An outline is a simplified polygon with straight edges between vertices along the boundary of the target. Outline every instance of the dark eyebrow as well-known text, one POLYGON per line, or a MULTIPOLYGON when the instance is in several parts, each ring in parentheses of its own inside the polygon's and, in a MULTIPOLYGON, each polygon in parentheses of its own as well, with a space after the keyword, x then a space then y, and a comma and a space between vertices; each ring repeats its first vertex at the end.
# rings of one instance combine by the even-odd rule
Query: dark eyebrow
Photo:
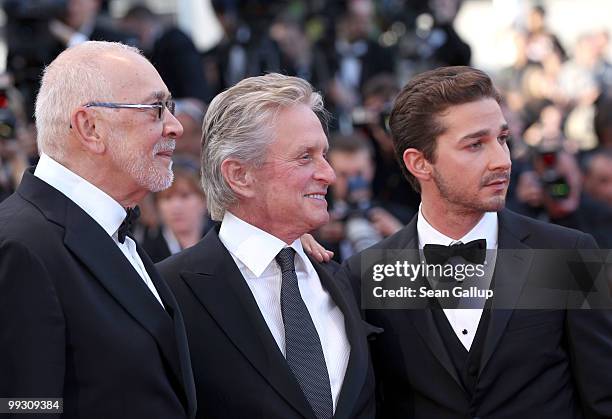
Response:
MULTIPOLYGON (((484 129, 466 135, 460 138, 459 142, 470 139, 476 139, 481 137, 490 135, 490 131, 488 129, 484 129)), ((509 124, 505 123, 501 125, 500 130, 501 132, 508 131, 508 125, 509 124)))

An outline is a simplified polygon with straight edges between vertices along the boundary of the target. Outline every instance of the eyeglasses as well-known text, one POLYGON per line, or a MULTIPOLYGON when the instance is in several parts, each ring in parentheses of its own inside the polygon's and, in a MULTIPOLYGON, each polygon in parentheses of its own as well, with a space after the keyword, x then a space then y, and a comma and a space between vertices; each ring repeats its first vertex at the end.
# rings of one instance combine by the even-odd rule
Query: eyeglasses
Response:
POLYGON ((171 114, 174 115, 176 106, 175 102, 172 100, 167 100, 165 101, 161 101, 151 104, 130 104, 107 102, 90 102, 82 106, 85 107, 100 107, 117 109, 121 108, 138 109, 158 109, 158 119, 162 120, 164 109, 168 109, 171 114))

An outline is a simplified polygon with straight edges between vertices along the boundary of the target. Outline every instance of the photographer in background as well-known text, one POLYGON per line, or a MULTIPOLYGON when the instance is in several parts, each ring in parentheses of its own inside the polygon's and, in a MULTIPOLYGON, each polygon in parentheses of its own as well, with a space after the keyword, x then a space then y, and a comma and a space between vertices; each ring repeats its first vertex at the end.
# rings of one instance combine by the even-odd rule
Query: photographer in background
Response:
POLYGON ((365 84, 362 91, 363 101, 363 106, 354 109, 352 117, 354 128, 367 136, 372 146, 375 165, 375 172, 372 184, 376 199, 385 202, 391 202, 398 205, 410 207, 414 213, 418 210, 420 195, 410 187, 397 164, 393 144, 388 128, 388 120, 393 102, 399 91, 395 78, 389 74, 380 74, 369 79, 365 84))
POLYGON ((57 53, 61 52, 64 48, 68 48, 90 40, 98 40, 120 42, 130 45, 137 46, 138 42, 136 35, 121 30, 101 12, 104 4, 104 0, 66 0, 66 14, 59 19, 54 19, 50 21, 49 26, 51 33, 59 42, 61 46, 57 53))
POLYGON ((202 60, 196 47, 190 37, 176 26, 165 21, 163 17, 154 13, 147 7, 142 4, 138 4, 131 7, 126 13, 122 20, 122 28, 138 35, 139 44, 145 55, 153 64, 175 98, 190 98, 199 100, 204 103, 210 100, 207 89, 202 60))
POLYGON ((594 128, 598 141, 598 147, 612 149, 612 95, 602 95, 596 103, 594 121, 594 128))
POLYGON ((603 248, 612 248, 612 210, 583 192, 583 180, 580 168, 574 156, 558 148, 540 148, 532 150, 532 160, 519 175, 515 195, 508 205, 512 210, 538 219, 578 230, 593 235, 599 246, 603 248))
POLYGON ((331 185, 330 222, 317 230, 317 237, 327 249, 333 250, 337 259, 344 260, 354 254, 399 231, 414 213, 407 208, 396 204, 383 203, 373 199, 372 181, 374 177, 375 167, 372 147, 362 135, 355 133, 349 136, 337 135, 331 137, 328 159, 336 174, 336 182, 331 185))
POLYGON ((595 200, 607 205, 612 211, 612 149, 601 149, 593 152, 585 159, 584 182, 584 192, 595 200))
POLYGON ((120 42, 136 46, 138 42, 136 36, 119 30, 102 12, 106 0, 0 0, 2 6, 7 16, 6 35, 8 49, 7 68, 15 79, 15 85, 24 97, 26 114, 29 120, 34 112, 34 102, 43 68, 66 48, 91 40, 120 42))
POLYGON ((314 49, 317 62, 322 63, 324 68, 328 69, 326 77, 320 77, 319 83, 326 93, 326 103, 337 121, 337 129, 344 133, 349 133, 352 128, 351 114, 353 109, 362 103, 361 91, 366 81, 377 75, 393 73, 395 60, 391 50, 378 42, 374 37, 375 19, 375 7, 372 1, 365 0, 358 0, 347 3, 345 11, 337 18, 335 26, 335 40, 321 39, 314 49))
POLYGON ((0 202, 14 192, 17 186, 20 182, 24 171, 31 164, 28 162, 27 149, 25 146, 27 130, 25 128, 23 110, 19 101, 16 97, 17 93, 11 85, 8 75, 0 75, 0 202))

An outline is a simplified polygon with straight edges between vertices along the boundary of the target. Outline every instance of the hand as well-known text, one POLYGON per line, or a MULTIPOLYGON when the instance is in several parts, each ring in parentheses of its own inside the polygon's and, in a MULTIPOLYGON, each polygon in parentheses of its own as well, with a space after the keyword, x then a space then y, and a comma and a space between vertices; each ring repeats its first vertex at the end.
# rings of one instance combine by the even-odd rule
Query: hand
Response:
POLYGON ((319 262, 329 262, 333 256, 334 252, 327 250, 316 241, 312 235, 308 234, 305 234, 301 236, 300 240, 304 249, 306 253, 314 258, 319 262))
POLYGON ((376 207, 371 209, 368 213, 369 218, 372 223, 377 230, 383 237, 387 237, 397 232, 403 228, 402 223, 394 216, 384 209, 379 207, 376 207))

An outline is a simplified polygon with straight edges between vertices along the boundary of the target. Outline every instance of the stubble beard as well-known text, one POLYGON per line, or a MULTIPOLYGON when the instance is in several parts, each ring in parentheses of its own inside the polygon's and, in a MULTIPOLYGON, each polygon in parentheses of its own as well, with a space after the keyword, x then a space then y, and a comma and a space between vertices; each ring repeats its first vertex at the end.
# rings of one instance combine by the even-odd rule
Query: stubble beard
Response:
POLYGON ((166 189, 171 186, 174 179, 174 175, 172 169, 172 162, 166 167, 162 167, 156 160, 156 154, 161 151, 173 150, 175 146, 175 139, 163 139, 156 143, 150 155, 143 153, 139 155, 134 155, 133 150, 130 150, 126 141, 122 138, 116 139, 112 138, 111 154, 113 159, 125 173, 126 173, 140 186, 151 192, 158 192, 166 189))
MULTIPOLYGON (((460 212, 467 213, 473 213, 496 212, 504 208, 505 204, 507 190, 502 194, 493 196, 486 201, 480 200, 476 194, 472 194, 466 195, 465 191, 458 190, 452 183, 447 181, 438 171, 434 169, 433 174, 433 179, 441 197, 451 206, 457 208, 460 212)), ((479 185, 479 188, 483 186, 479 185)))

